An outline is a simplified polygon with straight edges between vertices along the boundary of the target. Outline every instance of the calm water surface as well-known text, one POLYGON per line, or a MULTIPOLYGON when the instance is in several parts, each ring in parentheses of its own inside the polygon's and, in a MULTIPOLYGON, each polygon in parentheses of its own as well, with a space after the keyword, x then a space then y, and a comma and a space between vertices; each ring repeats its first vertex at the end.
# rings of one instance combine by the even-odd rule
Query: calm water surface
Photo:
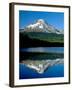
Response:
MULTIPOLYGON (((19 79, 25 79, 38 78, 46 78, 59 77, 64 77, 64 64, 58 64, 50 67, 42 74, 37 73, 35 70, 29 68, 25 65, 23 64, 19 64, 19 79)), ((20 51, 25 52, 53 52, 54 53, 55 52, 60 53, 64 53, 64 48, 62 47, 46 47, 44 48, 41 47, 37 48, 26 48, 20 49, 20 51)))

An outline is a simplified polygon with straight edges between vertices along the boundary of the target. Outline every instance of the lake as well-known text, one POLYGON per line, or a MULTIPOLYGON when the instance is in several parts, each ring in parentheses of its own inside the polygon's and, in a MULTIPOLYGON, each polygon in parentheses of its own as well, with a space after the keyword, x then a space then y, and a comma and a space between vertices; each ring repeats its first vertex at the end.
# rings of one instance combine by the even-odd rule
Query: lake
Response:
POLYGON ((54 52, 59 53, 64 53, 64 48, 62 47, 38 47, 34 48, 24 48, 20 49, 20 51, 25 52, 53 52, 56 53, 54 52))
POLYGON ((59 60, 63 59, 64 61, 64 56, 63 58, 64 52, 64 48, 62 47, 38 47, 36 48, 24 48, 20 49, 20 52, 25 53, 26 53, 27 56, 29 56, 25 58, 25 55, 26 54, 22 54, 23 58, 20 57, 21 60, 22 58, 22 61, 26 62, 24 63, 20 63, 19 66, 19 79, 25 79, 40 78, 47 78, 60 77, 64 77, 64 63, 57 63, 53 65, 48 68, 42 73, 41 74, 39 73, 35 70, 28 67, 27 68, 28 61, 29 63, 32 62, 33 59, 34 66, 35 65, 40 63, 40 64, 44 64, 40 62, 44 61, 43 60, 45 60, 45 61, 48 60, 52 62, 54 62, 51 60, 55 60, 59 59, 59 60), (36 62, 36 59, 38 61, 39 59, 39 63, 35 63, 34 64, 34 59, 35 61, 36 62), (32 54, 31 58, 28 54, 30 53, 31 56, 32 54))

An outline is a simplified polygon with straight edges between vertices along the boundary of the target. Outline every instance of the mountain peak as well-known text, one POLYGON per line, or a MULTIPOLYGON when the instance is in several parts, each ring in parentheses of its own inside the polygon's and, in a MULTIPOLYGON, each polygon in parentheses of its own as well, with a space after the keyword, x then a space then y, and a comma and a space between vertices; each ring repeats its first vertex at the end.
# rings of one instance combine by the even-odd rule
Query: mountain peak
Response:
POLYGON ((46 22, 42 19, 38 19, 37 22, 37 23, 41 23, 42 24, 46 22))

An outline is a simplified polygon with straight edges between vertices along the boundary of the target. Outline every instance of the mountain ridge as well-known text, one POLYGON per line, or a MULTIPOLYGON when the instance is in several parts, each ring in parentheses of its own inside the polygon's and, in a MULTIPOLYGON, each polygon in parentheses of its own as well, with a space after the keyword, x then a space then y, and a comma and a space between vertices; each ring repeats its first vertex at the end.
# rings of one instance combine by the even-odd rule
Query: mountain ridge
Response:
POLYGON ((64 31, 63 30, 59 30, 54 27, 53 25, 49 24, 45 21, 43 19, 39 19, 35 22, 37 23, 31 24, 27 26, 22 30, 19 32, 40 32, 53 33, 60 34, 64 34, 64 31))

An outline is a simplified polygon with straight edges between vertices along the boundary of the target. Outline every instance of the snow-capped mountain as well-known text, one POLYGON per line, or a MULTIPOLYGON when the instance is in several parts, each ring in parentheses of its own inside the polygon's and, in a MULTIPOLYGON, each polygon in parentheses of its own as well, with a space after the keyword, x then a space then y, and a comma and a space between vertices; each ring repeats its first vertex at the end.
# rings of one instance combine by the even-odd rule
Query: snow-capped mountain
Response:
POLYGON ((62 34, 64 33, 60 32, 61 31, 57 29, 53 26, 49 24, 42 19, 38 19, 40 20, 37 20, 37 22, 33 24, 31 24, 27 26, 24 28, 24 32, 42 32, 51 33, 62 34))

